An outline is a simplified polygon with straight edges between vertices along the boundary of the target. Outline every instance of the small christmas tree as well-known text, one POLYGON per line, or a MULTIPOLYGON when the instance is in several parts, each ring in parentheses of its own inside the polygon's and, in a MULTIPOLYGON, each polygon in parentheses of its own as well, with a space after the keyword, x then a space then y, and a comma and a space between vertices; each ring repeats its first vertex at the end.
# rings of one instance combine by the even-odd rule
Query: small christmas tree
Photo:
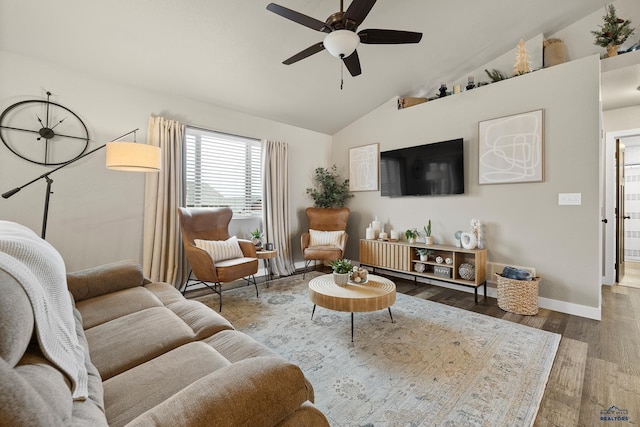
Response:
POLYGON ((521 39, 517 46, 516 61, 514 67, 514 71, 513 75, 516 76, 525 74, 531 72, 529 59, 526 47, 525 42, 521 39))
POLYGON ((624 43, 630 35, 634 33, 634 28, 630 27, 631 21, 622 19, 617 17, 615 8, 612 3, 609 7, 607 14, 603 17, 604 25, 601 25, 599 31, 591 31, 592 34, 596 36, 595 44, 605 48, 616 47, 624 43))

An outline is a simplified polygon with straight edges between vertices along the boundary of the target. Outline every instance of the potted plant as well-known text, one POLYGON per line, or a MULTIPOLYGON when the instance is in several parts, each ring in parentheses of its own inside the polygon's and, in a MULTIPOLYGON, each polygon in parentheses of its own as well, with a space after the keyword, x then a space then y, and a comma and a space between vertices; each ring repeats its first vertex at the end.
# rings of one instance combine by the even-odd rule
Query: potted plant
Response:
POLYGON ((349 259, 337 259, 332 261, 330 265, 333 271, 333 275, 334 281, 337 285, 342 286, 346 285, 348 282, 350 274, 353 270, 353 266, 349 259))
POLYGON ((429 257, 433 254, 433 251, 425 248, 415 248, 415 252, 419 257, 420 261, 428 261, 429 257))
POLYGON ((429 245, 433 244, 434 243, 434 239, 432 235, 431 237, 431 230, 432 232, 431 225, 431 220, 429 219, 427 225, 423 227, 425 232, 425 243, 429 245))
POLYGON ((314 178, 315 184, 315 188, 307 188, 305 192, 314 199, 314 207, 321 208, 341 208, 345 206, 349 198, 354 196, 349 190, 349 180, 346 179, 342 181, 337 171, 337 166, 335 165, 328 169, 322 167, 316 168, 314 178))
POLYGON ((617 50, 619 46, 625 42, 630 35, 634 33, 634 28, 630 27, 631 21, 622 19, 617 17, 615 7, 610 3, 606 16, 603 16, 604 23, 598 31, 590 31, 596 37, 595 44, 607 49, 607 57, 609 57, 617 55, 617 50))
POLYGON ((250 232, 251 238, 252 243, 258 248, 262 248, 262 241, 263 235, 262 231, 258 228, 256 228, 256 230, 250 232))
POLYGON ((407 239, 409 243, 415 243, 416 239, 418 236, 418 232, 416 228, 411 228, 413 229, 407 229, 404 234, 407 239))

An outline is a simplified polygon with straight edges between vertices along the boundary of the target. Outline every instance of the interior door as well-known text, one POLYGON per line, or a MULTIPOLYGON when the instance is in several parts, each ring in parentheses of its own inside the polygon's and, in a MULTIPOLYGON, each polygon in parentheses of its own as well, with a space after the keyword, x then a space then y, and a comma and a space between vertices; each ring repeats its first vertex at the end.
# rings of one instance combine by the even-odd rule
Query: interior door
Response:
POLYGON ((625 214, 625 174, 624 161, 625 147, 621 140, 617 138, 616 143, 616 207, 615 211, 616 217, 616 282, 619 283, 623 280, 625 272, 625 229, 624 225, 627 217, 625 214))

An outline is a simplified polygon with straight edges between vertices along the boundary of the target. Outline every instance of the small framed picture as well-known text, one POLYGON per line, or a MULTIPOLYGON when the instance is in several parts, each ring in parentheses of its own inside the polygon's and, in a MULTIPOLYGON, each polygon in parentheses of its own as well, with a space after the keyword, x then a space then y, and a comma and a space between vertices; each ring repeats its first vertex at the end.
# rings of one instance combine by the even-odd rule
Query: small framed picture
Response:
POLYGON ((372 144, 349 149, 349 191, 375 191, 379 190, 379 143, 372 144))

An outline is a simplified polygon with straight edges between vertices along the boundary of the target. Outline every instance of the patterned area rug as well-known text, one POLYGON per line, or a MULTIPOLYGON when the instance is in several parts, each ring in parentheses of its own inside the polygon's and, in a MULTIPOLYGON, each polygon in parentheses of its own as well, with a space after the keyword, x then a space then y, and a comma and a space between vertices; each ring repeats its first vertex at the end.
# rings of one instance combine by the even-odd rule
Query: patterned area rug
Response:
MULTIPOLYGON (((314 272, 305 277, 297 275, 271 282, 269 289, 260 284, 260 296, 256 298, 253 286, 224 292, 222 314, 236 327, 301 367, 314 387, 317 407, 323 411, 333 426, 530 426, 534 422, 560 339, 560 335, 401 294, 391 309, 395 323, 391 323, 388 310, 366 313, 355 313, 355 336, 351 343, 350 313, 334 312, 318 306, 311 321, 312 304, 308 297, 307 282, 319 274, 314 272)), ((195 298, 217 310, 219 297, 212 294, 195 298)))

